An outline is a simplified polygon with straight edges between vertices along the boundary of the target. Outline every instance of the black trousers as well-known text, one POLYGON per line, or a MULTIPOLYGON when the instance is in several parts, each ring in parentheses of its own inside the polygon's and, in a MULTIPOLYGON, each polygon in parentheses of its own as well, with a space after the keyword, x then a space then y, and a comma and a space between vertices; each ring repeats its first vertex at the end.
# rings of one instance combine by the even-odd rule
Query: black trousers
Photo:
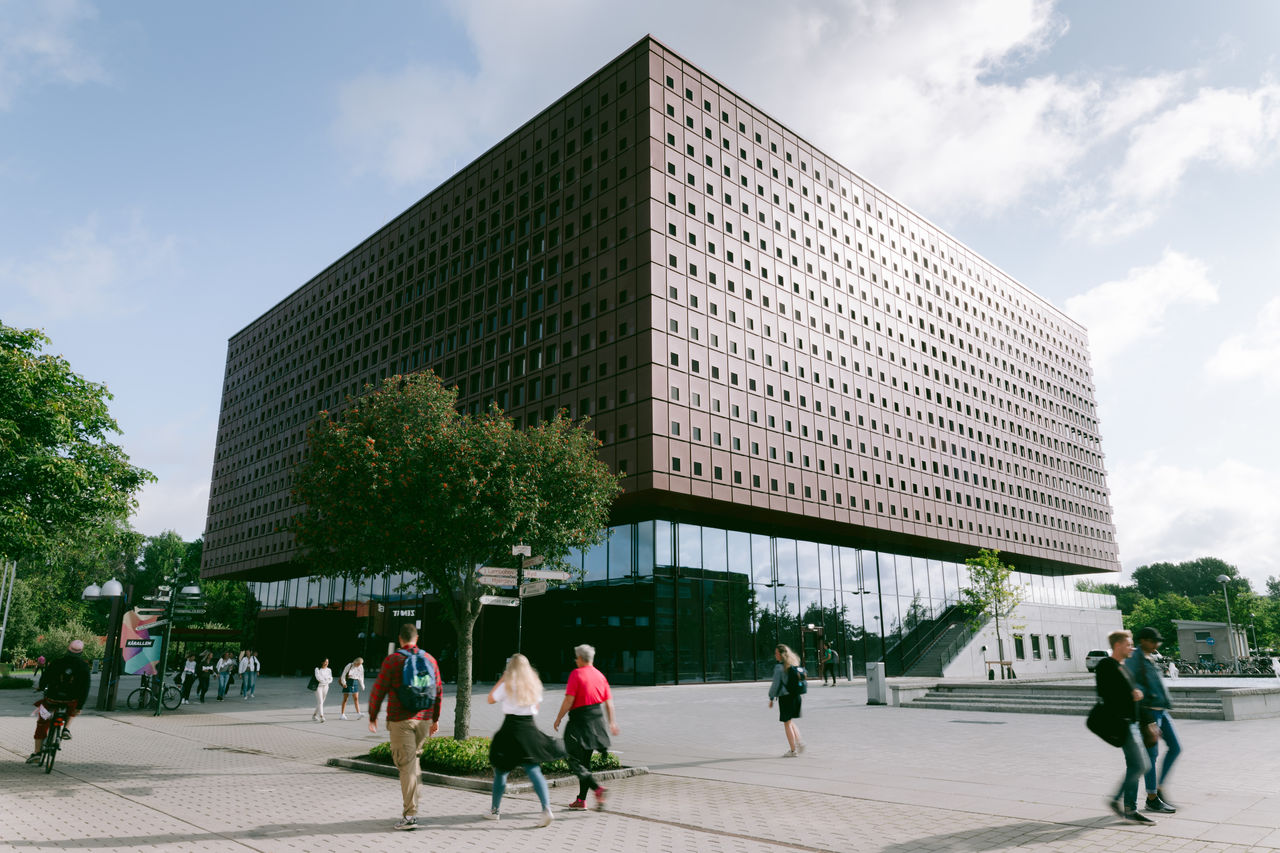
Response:
POLYGON ((588 792, 596 790, 600 787, 590 770, 592 754, 596 751, 566 738, 566 749, 568 762, 571 770, 578 779, 579 783, 578 799, 585 799, 588 792))

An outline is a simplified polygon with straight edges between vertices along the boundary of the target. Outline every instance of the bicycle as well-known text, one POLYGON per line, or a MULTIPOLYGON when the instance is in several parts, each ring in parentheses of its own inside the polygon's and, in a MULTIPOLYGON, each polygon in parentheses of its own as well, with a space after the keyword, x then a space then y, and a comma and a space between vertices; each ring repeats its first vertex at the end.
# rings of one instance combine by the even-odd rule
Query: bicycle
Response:
POLYGON ((127 707, 131 710, 139 710, 149 708, 155 708, 158 702, 163 702, 164 708, 171 711, 179 708, 181 704, 181 693, 178 688, 170 684, 159 685, 153 680, 131 692, 126 700, 127 707))
POLYGON ((49 730, 42 744, 40 756, 40 763, 45 769, 46 774, 51 773, 64 735, 70 709, 68 705, 61 703, 57 703, 50 722, 49 730))

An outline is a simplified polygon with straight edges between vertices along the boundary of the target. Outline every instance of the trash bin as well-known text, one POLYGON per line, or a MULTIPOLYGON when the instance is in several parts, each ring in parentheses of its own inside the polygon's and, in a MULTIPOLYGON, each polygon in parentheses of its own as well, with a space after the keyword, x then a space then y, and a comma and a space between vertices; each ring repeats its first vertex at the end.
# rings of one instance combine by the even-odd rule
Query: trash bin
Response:
POLYGON ((884 662, 867 663, 866 669, 867 705, 888 705, 888 696, 885 666, 884 662))

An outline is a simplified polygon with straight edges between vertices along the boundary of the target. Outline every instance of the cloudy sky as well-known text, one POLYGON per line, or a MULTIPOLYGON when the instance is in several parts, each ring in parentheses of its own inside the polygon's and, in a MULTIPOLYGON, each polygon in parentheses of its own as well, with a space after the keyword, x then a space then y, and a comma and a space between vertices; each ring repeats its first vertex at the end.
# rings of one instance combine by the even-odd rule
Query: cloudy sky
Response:
POLYGON ((1153 2, 1057 4, 1024 0, 646 2, 620 4, 575 0, 438 2, 94 3, 87 0, 0 0, 0 321, 43 328, 79 372, 110 387, 126 450, 161 479, 143 493, 134 525, 142 531, 202 535, 227 338, 421 196, 648 32, 894 196, 933 220, 1090 328, 1109 478, 1124 567, 1210 555, 1230 560, 1255 582, 1280 572, 1280 215, 1280 3, 1153 2))

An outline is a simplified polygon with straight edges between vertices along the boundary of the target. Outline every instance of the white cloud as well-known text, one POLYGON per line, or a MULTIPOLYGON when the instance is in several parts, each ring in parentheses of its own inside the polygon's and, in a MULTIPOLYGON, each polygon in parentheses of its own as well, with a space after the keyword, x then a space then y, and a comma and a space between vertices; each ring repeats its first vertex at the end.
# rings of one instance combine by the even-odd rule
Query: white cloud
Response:
POLYGON ((21 0, 0 0, 0 110, 8 109, 23 88, 51 81, 76 84, 103 79, 103 72, 98 63, 74 37, 75 30, 83 22, 96 18, 96 10, 81 0, 43 0, 36 2, 21 0))
POLYGON ((366 170, 379 172, 395 183, 413 183, 450 174, 647 31, 666 42, 676 29, 683 41, 666 43, 840 160, 913 205, 991 213, 1008 207, 1036 188, 1061 184, 1091 148, 1155 111, 1178 92, 1180 75, 1156 75, 1103 82, 1046 75, 1017 80, 1014 71, 1049 49, 1066 30, 1066 22, 1046 0, 988 0, 966 3, 866 1, 835 6, 822 0, 802 0, 780 6, 770 0, 742 0, 730 15, 714 5, 659 0, 648 4, 618 4, 602 14, 596 2, 563 0, 556 3, 476 2, 454 5, 474 54, 473 70, 465 73, 417 63, 394 73, 370 73, 348 83, 339 94, 335 132, 366 170), (769 62, 756 62, 754 46, 768 45, 769 62))
POLYGON ((1201 260, 1168 249, 1154 266, 1132 268, 1125 279, 1106 282, 1065 301, 1066 312, 1085 326, 1089 333, 1092 362, 1097 373, 1102 375, 1114 358, 1139 341, 1158 336, 1169 313, 1179 307, 1212 304, 1218 301, 1218 287, 1210 280, 1207 267, 1201 260))
POLYGON ((1124 159, 1112 171, 1105 182, 1103 206, 1081 215, 1074 229, 1100 243, 1126 236, 1150 224, 1164 209, 1190 169, 1199 162, 1237 171, 1251 170, 1273 161, 1280 150, 1280 84, 1268 80, 1252 91, 1203 88, 1189 100, 1173 106, 1132 130, 1124 159))
POLYGON ((0 258, 0 287, 7 292, 26 292, 35 308, 31 313, 46 320, 75 315, 112 314, 128 313, 138 308, 135 292, 140 283, 153 279, 172 269, 176 262, 176 243, 173 237, 156 237, 149 233, 135 215, 121 231, 106 231, 95 215, 82 224, 71 228, 63 234, 58 244, 26 259, 0 258))
POLYGON ((1280 391, 1280 297, 1275 297, 1265 304, 1258 315, 1254 328, 1248 332, 1227 337, 1206 365, 1206 371, 1211 377, 1235 381, 1256 381, 1271 392, 1280 391))
POLYGON ((1268 575, 1280 574, 1280 493, 1276 490, 1272 472, 1231 458, 1205 467, 1183 467, 1154 455, 1118 467, 1109 474, 1121 556, 1127 570, 1158 561, 1178 562, 1213 555, 1237 566, 1259 589, 1268 575))
POLYGON ((201 536, 207 511, 213 450, 216 436, 216 419, 206 406, 197 406, 182 410, 172 419, 149 419, 136 431, 129 430, 121 438, 121 443, 133 462, 157 475, 157 482, 147 485, 138 495, 139 506, 131 520, 134 528, 150 536, 172 528, 189 541, 201 536))

